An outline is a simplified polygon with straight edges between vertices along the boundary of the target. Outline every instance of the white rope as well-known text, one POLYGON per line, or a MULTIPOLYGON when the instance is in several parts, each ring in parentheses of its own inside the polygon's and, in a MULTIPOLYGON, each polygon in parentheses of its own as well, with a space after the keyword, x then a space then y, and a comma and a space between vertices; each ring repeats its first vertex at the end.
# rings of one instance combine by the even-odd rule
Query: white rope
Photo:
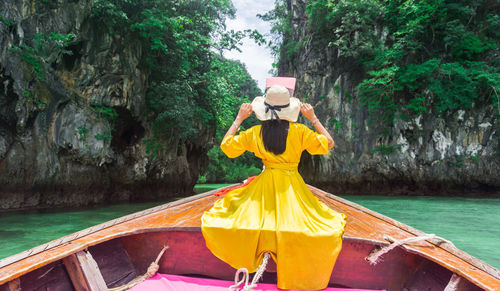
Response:
POLYGON ((245 283, 244 287, 248 285, 249 275, 249 273, 247 269, 245 268, 241 268, 239 269, 238 269, 235 275, 235 284, 230 286, 229 289, 231 291, 237 291, 239 290, 239 286, 243 283, 245 283), (241 280, 239 280, 239 277, 240 273, 243 273, 243 276, 241 280))
POLYGON ((247 286, 242 290, 248 291, 246 290, 254 290, 253 287, 257 287, 257 282, 259 281, 263 274, 269 261, 270 255, 267 251, 266 253, 264 253, 263 261, 257 270, 250 285, 248 287, 249 287, 248 289, 247 286))
POLYGON ((263 260, 256 272, 250 284, 248 284, 249 276, 249 271, 245 268, 241 268, 236 272, 235 277, 235 284, 229 287, 229 291, 239 291, 239 288, 242 283, 245 283, 241 291, 254 291, 257 286, 257 282, 259 281, 263 274, 269 261, 270 255, 267 251, 264 255, 263 260), (243 277, 239 280, 239 275, 243 272, 243 277))
POLYGON ((401 245, 419 241, 427 240, 435 238, 453 245, 451 242, 443 238, 439 237, 434 234, 428 234, 423 236, 413 237, 401 240, 395 239, 389 236, 384 236, 384 240, 385 239, 392 242, 390 245, 370 254, 369 256, 365 258, 371 265, 376 265, 380 261, 380 257, 390 251, 396 247, 401 245))
POLYGON ((165 251, 170 247, 166 246, 165 245, 158 255, 155 261, 152 262, 148 268, 146 273, 143 275, 136 278, 124 285, 114 288, 106 289, 109 291, 119 291, 128 290, 149 278, 153 277, 158 271, 159 269, 159 262, 165 251))

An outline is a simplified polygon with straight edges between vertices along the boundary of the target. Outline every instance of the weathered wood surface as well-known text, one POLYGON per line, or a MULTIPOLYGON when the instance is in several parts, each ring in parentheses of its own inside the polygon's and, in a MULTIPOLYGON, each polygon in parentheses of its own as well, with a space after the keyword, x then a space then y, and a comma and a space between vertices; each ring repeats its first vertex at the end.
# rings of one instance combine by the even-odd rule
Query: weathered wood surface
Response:
POLYGON ((89 291, 91 290, 88 284, 82 269, 79 265, 80 264, 77 258, 77 254, 73 254, 64 258, 63 257, 63 262, 74 287, 76 291, 89 291))
POLYGON ((19 291, 21 290, 20 285, 20 280, 17 278, 9 282, 4 286, 2 291, 19 291))
POLYGON ((80 251, 63 259, 64 264, 72 281, 73 285, 77 291, 104 291, 108 290, 107 286, 101 273, 96 263, 91 254, 87 251, 80 251))
MULTIPOLYGON (((191 228, 200 226, 200 218, 204 211, 208 210, 219 197, 211 195, 215 190, 189 198, 172 203, 167 207, 156 207, 157 211, 143 211, 144 215, 136 216, 130 219, 122 219, 118 224, 106 223, 112 226, 96 231, 90 231, 86 230, 60 239, 63 243, 59 245, 50 242, 50 247, 42 246, 45 251, 20 259, 18 257, 6 266, 5 260, 0 261, 0 266, 5 265, 0 270, 0 285, 5 283, 40 267, 92 246, 115 238, 143 232, 171 229, 191 228)), ((398 240, 421 235, 422 233, 412 228, 360 206, 312 187, 312 191, 331 208, 347 215, 347 224, 344 236, 351 239, 363 241, 364 240, 378 242, 385 244, 384 236, 388 235, 398 240)), ((486 290, 500 290, 500 276, 498 270, 449 245, 430 241, 411 243, 406 249, 411 252, 419 254, 460 275, 486 290)))
MULTIPOLYGON (((20 290, 48 290, 55 291, 70 290, 74 290, 74 289, 69 276, 63 263, 62 260, 58 260, 45 265, 34 270, 24 275, 24 276, 15 284, 19 286, 20 290)), ((7 286, 10 282, 2 286, 0 286, 0 290, 3 291, 10 290, 3 287, 7 286)))
MULTIPOLYGON (((384 236, 390 236, 396 239, 401 240, 411 237, 426 235, 424 233, 392 219, 354 203, 333 195, 311 186, 308 187, 325 203, 334 210, 345 213, 348 217, 345 235, 355 237, 385 241, 384 236)), ((500 271, 477 259, 447 243, 438 242, 434 240, 417 242, 404 246, 408 251, 417 253, 427 258, 468 279, 482 288, 493 290, 500 290, 500 271)))
POLYGON ((112 240, 88 248, 88 250, 92 255, 96 261, 108 288, 115 288, 124 285, 139 276, 136 271, 134 266, 131 261, 129 256, 119 240, 112 240))

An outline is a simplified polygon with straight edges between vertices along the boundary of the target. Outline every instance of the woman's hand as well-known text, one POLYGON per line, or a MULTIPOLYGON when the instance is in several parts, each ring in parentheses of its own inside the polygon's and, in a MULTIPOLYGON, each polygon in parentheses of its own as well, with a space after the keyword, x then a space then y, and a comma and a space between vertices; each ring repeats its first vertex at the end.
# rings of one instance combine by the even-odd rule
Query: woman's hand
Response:
POLYGON ((335 143, 333 139, 326 129, 323 126, 319 120, 316 116, 313 107, 309 104, 305 103, 301 103, 300 110, 303 115, 310 121, 318 132, 326 137, 328 141, 328 147, 329 149, 333 148, 335 143))
POLYGON ((300 106, 300 110, 301 112, 309 121, 314 122, 317 118, 314 111, 313 107, 310 104, 306 103, 302 103, 300 106))
POLYGON ((243 103, 240 107, 239 112, 236 118, 235 123, 236 121, 240 124, 251 115, 253 111, 252 107, 250 103, 243 103))
POLYGON ((243 121, 249 117, 252 113, 253 111, 252 107, 250 103, 243 103, 240 107, 240 109, 237 116, 235 120, 226 133, 223 139, 224 140, 227 136, 234 135, 237 131, 243 121))

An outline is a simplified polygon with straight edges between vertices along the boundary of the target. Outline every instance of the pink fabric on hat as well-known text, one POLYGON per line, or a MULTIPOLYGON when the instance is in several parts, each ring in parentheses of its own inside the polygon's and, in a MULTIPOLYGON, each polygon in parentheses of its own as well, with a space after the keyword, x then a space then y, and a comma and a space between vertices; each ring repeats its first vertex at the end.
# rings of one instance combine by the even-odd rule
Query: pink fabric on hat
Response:
MULTIPOLYGON (((130 289, 132 291, 158 291, 162 290, 175 291, 223 291, 221 290, 227 291, 229 286, 235 283, 231 281, 228 281, 190 277, 175 275, 161 274, 157 273, 156 275, 130 289)), ((279 290, 276 285, 272 284, 258 284, 258 286, 254 289, 266 291, 279 290)), ((374 291, 376 290, 362 289, 329 288, 327 288, 322 290, 325 291, 374 291)))
POLYGON ((288 89, 295 90, 296 78, 288 77, 272 77, 270 78, 266 78, 266 89, 274 85, 280 85, 285 87, 288 89))

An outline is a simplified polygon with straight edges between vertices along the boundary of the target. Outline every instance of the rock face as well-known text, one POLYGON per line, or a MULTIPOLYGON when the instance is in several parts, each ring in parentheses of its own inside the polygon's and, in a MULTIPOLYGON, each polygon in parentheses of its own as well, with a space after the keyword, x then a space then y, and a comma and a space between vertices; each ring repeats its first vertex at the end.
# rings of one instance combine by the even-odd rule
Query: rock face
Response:
POLYGON ((15 0, 0 1, 0 127, 0 210, 30 207, 79 206, 103 202, 154 199, 190 193, 200 170, 206 162, 206 153, 212 144, 214 128, 205 128, 197 140, 182 142, 172 139, 168 144, 168 149, 154 159, 148 154, 143 141, 152 136, 152 130, 144 120, 148 76, 138 65, 142 53, 140 43, 115 34, 110 34, 91 21, 90 17, 93 0, 74 1, 66 0, 49 3, 43 1, 15 0), (73 34, 66 53, 57 50, 57 40, 52 40, 42 62, 31 59, 31 51, 22 46, 31 40, 31 48, 38 34, 50 35, 53 31, 62 35, 73 34))
POLYGON ((283 62, 279 64, 279 75, 296 77, 298 86, 295 95, 313 105, 319 118, 332 134, 336 144, 332 154, 325 156, 304 156, 301 165, 301 171, 306 181, 335 193, 372 194, 429 194, 433 195, 494 191, 500 190, 500 163, 496 151, 498 143, 493 136, 498 128, 494 118, 497 109, 490 105, 476 104, 468 111, 459 110, 447 115, 429 111, 409 121, 396 123, 392 129, 392 137, 381 137, 376 130, 370 128, 369 116, 356 97, 355 88, 362 79, 363 74, 353 59, 339 58, 335 48, 314 48, 311 44, 311 33, 308 28, 308 18, 304 8, 307 1, 297 0, 289 0, 288 6, 292 20, 292 41, 305 43, 293 64, 283 62))

